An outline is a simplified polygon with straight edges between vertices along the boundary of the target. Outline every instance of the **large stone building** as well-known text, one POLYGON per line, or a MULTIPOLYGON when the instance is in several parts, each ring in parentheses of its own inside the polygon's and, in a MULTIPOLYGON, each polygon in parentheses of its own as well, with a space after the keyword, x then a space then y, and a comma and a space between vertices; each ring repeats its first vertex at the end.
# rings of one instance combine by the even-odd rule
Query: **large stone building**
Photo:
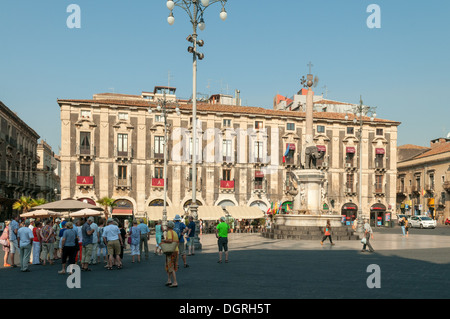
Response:
POLYGON ((22 120, 10 109, 0 101, 0 220, 4 220, 11 217, 12 209, 12 204, 21 196, 29 196, 34 197, 39 192, 39 188, 36 178, 37 164, 39 161, 37 154, 37 142, 40 136, 22 120))
POLYGON ((37 183, 39 186, 40 191, 37 195, 38 198, 43 198, 48 202, 53 201, 59 199, 58 195, 60 192, 60 165, 59 156, 55 155, 50 145, 48 145, 45 141, 41 140, 37 146, 37 153, 40 161, 37 165, 37 183))
MULTIPOLYGON (((168 143, 169 155, 167 181, 163 179, 163 148, 164 122, 160 112, 155 111, 158 94, 166 89, 168 99, 176 100, 174 88, 156 87, 153 93, 144 92, 140 95, 98 94, 87 100, 75 99, 58 100, 61 112, 61 198, 71 197, 93 203, 105 196, 116 198, 118 205, 112 214, 132 214, 136 216, 151 216, 152 207, 161 205, 163 201, 163 185, 167 182, 167 203, 169 207, 186 207, 190 205, 192 196, 192 104, 188 101, 179 101, 180 116, 172 108, 167 112, 170 136, 168 143)), ((301 151, 305 132, 305 113, 298 111, 274 110, 262 108, 220 104, 216 100, 197 104, 199 153, 197 160, 197 203, 202 206, 241 207, 258 207, 261 213, 266 212, 273 203, 281 203, 285 208, 292 204, 293 197, 290 192, 293 186, 289 178, 289 171, 301 168, 301 151)), ((354 124, 352 115, 347 119, 344 113, 314 112, 314 139, 324 157, 318 161, 318 167, 327 173, 324 210, 344 215, 351 219, 355 218, 358 202, 359 169, 358 153, 359 141, 358 134, 359 126, 354 124)), ((364 118, 362 137, 362 207, 365 212, 371 211, 374 220, 395 209, 396 192, 397 136, 398 122, 380 119, 371 120, 364 118)))
POLYGON ((438 138, 430 142, 430 147, 425 147, 414 145, 404 145, 398 147, 398 157, 397 204, 397 209, 399 213, 410 215, 417 215, 428 214, 440 222, 444 222, 446 218, 450 218, 450 142, 450 138, 438 138))

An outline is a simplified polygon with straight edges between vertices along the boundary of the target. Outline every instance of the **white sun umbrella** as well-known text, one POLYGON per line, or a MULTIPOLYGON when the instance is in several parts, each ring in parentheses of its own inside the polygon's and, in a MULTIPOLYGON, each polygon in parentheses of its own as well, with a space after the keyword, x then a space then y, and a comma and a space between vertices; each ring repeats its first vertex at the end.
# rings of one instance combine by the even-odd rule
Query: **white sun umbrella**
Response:
POLYGON ((101 211, 95 210, 88 208, 86 208, 69 214, 70 217, 79 217, 98 216, 102 216, 105 214, 101 211))
POLYGON ((20 217, 52 217, 61 216, 61 214, 59 213, 43 209, 38 210, 32 211, 25 213, 21 214, 20 217))

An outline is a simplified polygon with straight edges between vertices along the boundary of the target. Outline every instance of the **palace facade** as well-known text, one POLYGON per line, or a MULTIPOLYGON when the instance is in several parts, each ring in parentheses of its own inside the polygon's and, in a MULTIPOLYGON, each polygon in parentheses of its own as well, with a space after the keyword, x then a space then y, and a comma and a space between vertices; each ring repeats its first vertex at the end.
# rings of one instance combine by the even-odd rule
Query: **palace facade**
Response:
MULTIPOLYGON (((153 208, 162 205, 164 196, 163 187, 167 183, 167 206, 174 208, 187 208, 192 202, 192 102, 176 99, 175 88, 158 87, 152 92, 144 92, 140 95, 131 95, 106 93, 94 95, 92 99, 58 99, 61 113, 61 198, 75 198, 95 204, 98 199, 107 196, 117 200, 113 215, 131 215, 156 219, 153 208), (168 110, 167 127, 169 134, 167 180, 164 180, 164 117, 157 110, 158 100, 164 91, 167 101, 178 101, 179 116, 173 106, 168 110)), ((287 211, 292 205, 293 197, 291 193, 293 186, 289 178, 289 172, 303 167, 301 152, 305 131, 305 113, 301 111, 281 110, 241 106, 237 98, 229 106, 216 99, 197 103, 198 144, 196 193, 197 205, 205 207, 222 207, 235 213, 234 218, 245 218, 248 208, 257 207, 261 218, 273 203, 280 203, 287 211)), ((396 207, 397 146, 397 129, 399 122, 389 120, 364 118, 361 142, 358 135, 359 124, 354 124, 354 115, 346 117, 344 113, 314 112, 314 140, 323 156, 317 163, 318 168, 325 172, 327 185, 325 211, 345 215, 349 221, 355 218, 358 205, 375 220, 383 222, 396 207), (359 167, 358 148, 362 146, 362 168, 359 167), (362 182, 362 204, 358 202, 358 188, 362 182), (358 180, 359 169, 362 169, 362 181, 358 180)))

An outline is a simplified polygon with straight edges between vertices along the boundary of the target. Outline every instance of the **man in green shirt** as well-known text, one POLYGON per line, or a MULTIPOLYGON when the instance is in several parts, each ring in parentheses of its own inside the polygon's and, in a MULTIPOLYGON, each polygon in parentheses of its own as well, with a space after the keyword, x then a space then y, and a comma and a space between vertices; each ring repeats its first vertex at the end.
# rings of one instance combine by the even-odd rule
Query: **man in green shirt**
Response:
POLYGON ((225 262, 228 263, 228 234, 230 231, 229 225, 225 222, 225 217, 220 218, 221 222, 217 225, 215 232, 218 239, 219 256, 219 260, 218 263, 222 263, 222 250, 225 251, 225 262))

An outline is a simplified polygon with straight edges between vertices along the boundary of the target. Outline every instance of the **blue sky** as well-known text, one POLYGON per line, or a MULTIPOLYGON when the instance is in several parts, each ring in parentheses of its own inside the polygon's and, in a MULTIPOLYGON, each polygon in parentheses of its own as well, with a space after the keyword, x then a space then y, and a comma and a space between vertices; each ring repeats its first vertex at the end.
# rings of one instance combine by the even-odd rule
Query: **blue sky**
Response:
MULTIPOLYGON (((429 145, 429 140, 447 135, 450 131, 450 104, 446 96, 450 89, 450 42, 448 36, 450 29, 450 2, 445 0, 418 1, 414 0, 323 0, 307 1, 229 0, 227 5, 228 19, 224 22, 219 18, 220 4, 213 5, 205 12, 206 30, 199 33, 206 45, 201 49, 206 58, 198 64, 198 91, 204 93, 233 93, 238 88, 244 105, 272 108, 273 98, 277 93, 291 97, 300 87, 299 79, 308 72, 307 64, 310 60, 314 65, 313 71, 320 79, 317 94, 328 88, 328 98, 357 104, 361 94, 365 104, 377 107, 377 117, 400 121, 398 144, 429 145), (381 29, 367 28, 367 6, 373 3, 381 7, 381 29)), ((172 27, 165 21, 169 13, 164 0, 69 0, 1 0, 0 8, 0 100, 14 111, 58 152, 60 141, 60 117, 57 98, 90 99, 94 93, 109 92, 139 94, 158 85, 169 84, 175 86, 179 97, 189 98, 192 93, 192 58, 186 51, 188 43, 185 39, 192 30, 187 14, 179 8, 174 8, 175 23, 172 27), (66 24, 68 6, 73 3, 81 7, 81 29, 69 29, 66 24)))

